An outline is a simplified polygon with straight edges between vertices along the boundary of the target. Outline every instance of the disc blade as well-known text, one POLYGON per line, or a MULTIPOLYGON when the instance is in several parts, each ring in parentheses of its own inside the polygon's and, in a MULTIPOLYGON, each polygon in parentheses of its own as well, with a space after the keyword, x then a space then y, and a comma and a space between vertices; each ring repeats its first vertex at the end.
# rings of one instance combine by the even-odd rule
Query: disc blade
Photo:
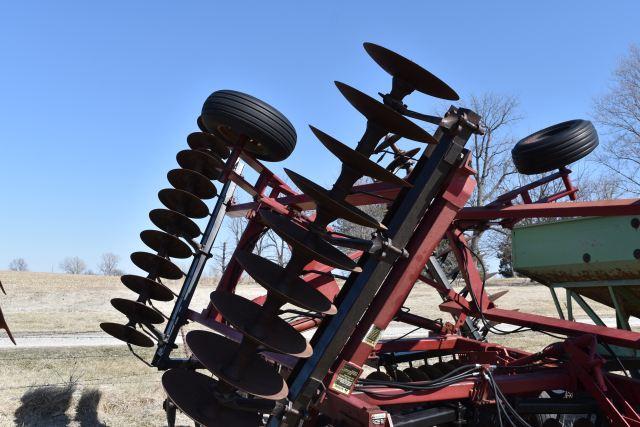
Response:
POLYGON ((148 306, 139 302, 121 298, 111 298, 111 303, 114 308, 122 313, 132 322, 146 324, 160 324, 164 322, 163 316, 148 306))
POLYGON ((217 190, 213 183, 206 177, 198 172, 187 169, 174 169, 168 172, 167 177, 172 186, 177 189, 191 193, 201 199, 211 199, 217 195, 217 190))
POLYGON ((499 291, 495 293, 488 295, 489 300, 492 302, 494 302, 509 292, 509 290, 507 289, 505 290, 499 291))
POLYGON ((141 332, 129 326, 109 322, 105 322, 100 324, 102 330, 115 338, 130 344, 142 347, 154 347, 154 342, 150 338, 141 332))
POLYGON ((4 329, 8 336, 14 345, 16 345, 16 342, 12 334, 4 317, 2 310, 0 308, 0 329, 4 329))
POLYGON ((182 150, 176 156, 178 163, 182 168, 193 170, 202 174, 211 180, 218 179, 222 170, 224 167, 224 162, 218 157, 211 153, 206 153, 199 150, 182 150))
POLYGON ((424 372, 417 368, 413 367, 410 367, 403 370, 404 374, 406 374, 411 380, 412 381, 427 381, 430 379, 429 378, 424 372))
POLYGON ((171 301, 174 296, 172 291, 164 285, 148 278, 136 275, 129 274, 121 276, 121 282, 130 290, 138 294, 142 294, 151 299, 161 301, 171 301))
POLYGON ((365 175, 377 180, 404 187, 411 187, 411 184, 382 167, 357 151, 352 149, 324 132, 310 125, 310 128, 319 141, 343 163, 353 169, 365 175))
POLYGON ((170 234, 189 239, 194 239, 199 236, 201 232, 197 224, 183 214, 178 212, 166 209, 155 209, 149 212, 149 217, 153 224, 162 230, 170 234))
POLYGON ((183 214, 191 218, 205 218, 209 213, 207 205, 201 200, 194 195, 185 191, 171 188, 172 189, 162 189, 158 194, 158 198, 167 208, 183 214))
POLYGON ((373 153, 377 154, 388 148, 393 144, 397 143, 401 138, 400 136, 396 135, 387 135, 384 139, 375 149, 373 153))
POLYGON ((177 280, 183 277, 183 273, 177 266, 167 259, 151 253, 145 252, 133 252, 130 257, 132 262, 139 268, 148 273, 153 277, 160 277, 173 280, 177 280))
POLYGON ((398 78, 412 86, 416 90, 425 94, 439 98, 449 100, 459 100, 458 94, 449 86, 437 77, 412 61, 384 47, 371 43, 364 43, 364 47, 367 52, 378 65, 391 75, 398 78))
POLYGON ((285 321, 279 317, 275 316, 264 318, 264 311, 263 307, 235 294, 215 290, 211 295, 211 301, 214 306, 231 325, 240 331, 247 337, 270 349, 303 358, 309 357, 312 353, 312 349, 304 337, 285 321))
POLYGON ((260 216, 263 223, 273 230, 296 250, 302 251, 310 258, 329 266, 351 271, 361 271, 354 261, 314 232, 308 230, 297 224, 287 217, 267 210, 259 210, 260 216))
POLYGON ((203 120, 201 116, 198 116, 197 121, 197 125, 200 130, 200 131, 204 132, 208 132, 208 131, 204 125, 204 124, 203 120))
POLYGON ((200 425, 210 427, 226 427, 230 426, 245 427, 255 427, 260 425, 263 416, 259 413, 230 408, 223 405, 215 398, 217 383, 214 379, 194 371, 181 369, 171 369, 162 374, 162 385, 169 398, 181 411, 200 425))
POLYGON ((420 127, 391 108, 356 89, 350 86, 340 82, 334 82, 344 97, 348 100, 351 105, 368 119, 383 128, 391 132, 406 138, 416 141, 435 144, 437 142, 434 137, 420 127))
POLYGON ((377 220, 363 211, 346 202, 340 200, 333 197, 329 191, 318 185, 306 178, 284 167, 285 172, 293 182, 304 194, 308 196, 334 216, 363 226, 377 229, 386 230, 387 228, 377 220))
POLYGON ((198 150, 204 149, 209 150, 224 159, 228 158, 230 154, 230 150, 225 143, 221 139, 210 133, 200 132, 195 132, 188 135, 187 139, 187 143, 191 149, 198 150))
POLYGON ((162 256, 168 256, 174 258, 188 258, 193 255, 193 254, 189 246, 177 237, 173 235, 157 230, 145 230, 140 233, 141 240, 150 248, 157 252, 162 256))
POLYGON ((329 314, 335 314, 336 308, 324 295, 297 276, 292 277, 285 283, 285 269, 277 264, 262 257, 243 250, 238 250, 235 254, 235 258, 244 270, 259 284, 269 291, 277 295, 282 299, 297 306, 309 310, 329 314))
POLYGON ((253 395, 271 400, 278 400, 287 396, 288 388, 283 378, 277 371, 274 366, 256 353, 252 354, 242 365, 241 369, 236 369, 231 366, 238 357, 239 344, 220 335, 206 331, 198 330, 189 332, 186 336, 186 343, 194 355, 202 364, 205 368, 212 372, 215 376, 234 387, 253 395))
POLYGON ((420 148, 414 148, 395 157, 393 161, 387 166, 387 170, 393 171, 402 166, 412 159, 415 155, 419 153, 420 148))

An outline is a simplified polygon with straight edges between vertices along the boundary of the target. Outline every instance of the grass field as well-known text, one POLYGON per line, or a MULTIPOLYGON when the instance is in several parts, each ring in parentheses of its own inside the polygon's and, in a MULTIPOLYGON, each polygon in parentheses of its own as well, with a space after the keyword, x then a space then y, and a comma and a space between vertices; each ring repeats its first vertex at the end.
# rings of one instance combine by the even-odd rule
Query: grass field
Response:
MULTIPOLYGON (((29 426, 153 426, 164 425, 164 413, 162 409, 163 393, 160 383, 160 373, 134 358, 124 346, 48 348, 20 348, 20 338, 35 335, 44 336, 54 347, 57 334, 100 332, 98 324, 103 321, 122 321, 123 317, 110 306, 109 300, 114 297, 134 297, 132 293, 120 284, 119 277, 82 276, 42 273, 18 273, 1 271, 0 276, 8 295, 0 297, 0 302, 6 318, 18 342, 15 348, 0 349, 0 426, 20 425, 29 426)), ((554 316, 555 310, 545 287, 517 282, 498 281, 487 288, 489 294, 505 289, 512 290, 497 302, 503 308, 517 308, 522 311, 554 316)), ((417 285, 406 303, 412 313, 448 320, 448 316, 438 310, 439 296, 427 285, 417 285)), ((554 340, 541 334, 524 333, 491 337, 494 342, 534 351, 554 340)), ((206 307, 214 281, 205 279, 198 289, 192 307, 199 309, 206 307)), ((243 284, 238 292, 250 298, 262 293, 262 289, 253 284, 243 284)), ((613 315, 613 310, 599 305, 597 310, 605 317, 613 315)), ((158 305, 166 314, 171 310, 172 303, 158 305)), ((179 425, 191 425, 186 417, 180 416, 179 425)), ((574 307, 577 318, 585 315, 574 307)), ((149 360, 151 351, 141 352, 149 360)), ((177 292, 179 284, 169 284, 177 292)))

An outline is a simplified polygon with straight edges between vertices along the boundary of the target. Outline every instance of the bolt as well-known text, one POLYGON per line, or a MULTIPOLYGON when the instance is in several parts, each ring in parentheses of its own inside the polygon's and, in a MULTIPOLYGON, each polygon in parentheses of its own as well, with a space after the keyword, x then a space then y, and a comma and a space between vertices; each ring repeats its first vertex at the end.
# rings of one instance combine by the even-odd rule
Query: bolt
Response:
POLYGON ((634 258, 639 259, 640 259, 640 249, 635 249, 633 253, 634 258))
POLYGON ((638 218, 632 218, 631 220, 631 224, 632 228, 633 228, 637 230, 640 226, 640 219, 638 218))
POLYGON ((582 257, 582 258, 585 263, 589 263, 591 259, 591 257, 589 253, 584 253, 582 257))

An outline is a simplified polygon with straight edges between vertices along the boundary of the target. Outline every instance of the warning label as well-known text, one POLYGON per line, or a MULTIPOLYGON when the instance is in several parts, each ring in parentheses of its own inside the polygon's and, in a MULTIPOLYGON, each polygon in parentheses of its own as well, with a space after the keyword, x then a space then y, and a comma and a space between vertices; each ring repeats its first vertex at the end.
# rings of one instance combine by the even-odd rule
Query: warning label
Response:
POLYGON ((364 343, 369 345, 373 347, 376 345, 380 337, 382 330, 376 326, 372 324, 363 340, 364 343))
POLYGON ((347 364, 345 364, 340 370, 334 380, 330 387, 334 390, 340 393, 345 394, 350 394, 351 391, 360 375, 360 370, 358 367, 347 364))

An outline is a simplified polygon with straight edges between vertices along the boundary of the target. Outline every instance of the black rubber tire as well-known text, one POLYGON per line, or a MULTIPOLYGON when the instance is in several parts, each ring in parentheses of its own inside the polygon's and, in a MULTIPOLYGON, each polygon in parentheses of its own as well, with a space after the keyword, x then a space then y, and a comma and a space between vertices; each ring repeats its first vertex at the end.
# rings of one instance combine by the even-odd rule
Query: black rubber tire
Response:
POLYGON ((519 141, 512 150, 512 157, 518 172, 528 175, 542 173, 561 168, 574 162, 584 157, 593 151, 599 143, 598 134, 592 123, 586 120, 571 120, 548 127, 532 134, 519 141))
POLYGON ((240 92, 229 90, 220 90, 211 94, 204 103, 201 115, 203 124, 208 131, 222 137, 227 143, 234 144, 239 136, 244 135, 252 140, 245 145, 245 150, 254 154, 257 159, 268 161, 280 161, 286 159, 294 150, 297 138, 296 132, 293 126, 285 116, 272 106, 252 96, 240 92))

